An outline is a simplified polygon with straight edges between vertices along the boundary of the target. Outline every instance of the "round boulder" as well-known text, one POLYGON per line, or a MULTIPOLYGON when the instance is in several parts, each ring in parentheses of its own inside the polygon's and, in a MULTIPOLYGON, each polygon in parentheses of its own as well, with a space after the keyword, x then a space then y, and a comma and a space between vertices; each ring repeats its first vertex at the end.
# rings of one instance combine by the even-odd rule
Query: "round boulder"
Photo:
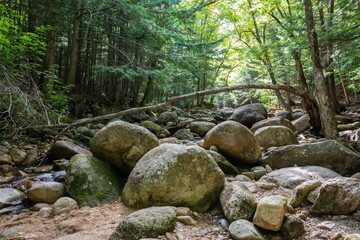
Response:
POLYGON ((196 122, 191 122, 190 127, 191 132, 193 132, 199 134, 201 136, 203 136, 210 130, 217 125, 215 123, 199 121, 194 121, 196 122))
POLYGON ((84 206, 88 206, 92 207, 97 206, 102 203, 110 202, 116 200, 121 194, 123 183, 118 178, 115 171, 105 162, 94 157, 82 154, 78 154, 71 158, 65 178, 65 187, 68 194, 77 201, 80 207, 84 206))
POLYGON ((254 136, 252 132, 247 128, 243 125, 237 122, 233 121, 225 121, 212 129, 207 133, 204 139, 204 148, 209 149, 213 144, 217 147, 220 153, 229 158, 239 163, 252 164, 257 162, 261 155, 261 149, 254 136))
POLYGON ((297 130, 293 124, 292 123, 292 122, 282 117, 273 117, 275 118, 271 118, 260 121, 256 123, 251 127, 251 131, 254 133, 257 129, 268 126, 283 126, 289 128, 291 131, 296 132, 297 130))
POLYGON ((68 212, 74 209, 77 209, 78 207, 77 203, 74 199, 67 197, 62 197, 57 200, 52 207, 52 211, 51 212, 53 216, 59 215, 63 213, 68 212))
POLYGON ((141 208, 158 205, 186 206, 191 208, 196 211, 203 212, 207 210, 218 198, 220 193, 224 186, 225 180, 224 174, 216 164, 213 158, 203 149, 197 146, 186 146, 174 144, 163 144, 158 147, 145 154, 136 165, 132 171, 124 188, 122 195, 122 200, 126 206, 137 208, 141 208))
POLYGON ((253 104, 250 104, 242 106, 236 109, 233 114, 230 118, 229 120, 233 120, 238 122, 244 125, 249 128, 251 128, 253 124, 262 120, 266 119, 268 115, 267 111, 263 104, 257 103, 253 104))
POLYGON ((260 146, 266 149, 267 149, 271 147, 276 147, 288 145, 299 144, 299 143, 293 132, 288 128, 283 126, 270 126, 266 127, 263 127, 257 130, 256 129, 255 135, 254 133, 256 139, 260 146))
POLYGON ((162 127, 159 125, 151 121, 146 120, 146 121, 143 122, 139 125, 143 127, 144 127, 150 131, 151 132, 158 137, 160 134, 162 130, 162 127))
POLYGON ((27 195, 30 200, 37 203, 53 203, 57 201, 61 197, 65 196, 65 191, 64 186, 62 183, 56 182, 41 182, 43 183, 39 183, 35 184, 28 190, 27 195))
POLYGON ((137 162, 145 153, 159 145, 158 138, 148 130, 142 127, 122 121, 117 121, 110 123, 95 135, 90 144, 91 151, 93 152, 94 156, 107 161, 119 170, 122 175, 127 176, 137 162))

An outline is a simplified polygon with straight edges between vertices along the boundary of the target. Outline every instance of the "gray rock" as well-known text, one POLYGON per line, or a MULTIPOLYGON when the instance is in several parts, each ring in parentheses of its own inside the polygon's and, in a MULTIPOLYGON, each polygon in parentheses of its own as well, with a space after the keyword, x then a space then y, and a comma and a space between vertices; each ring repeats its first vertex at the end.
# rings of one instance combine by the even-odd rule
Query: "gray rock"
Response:
POLYGON ((20 165, 24 160, 26 156, 26 152, 25 152, 21 150, 16 148, 12 148, 11 150, 10 148, 9 155, 10 155, 12 160, 15 164, 20 165))
POLYGON ((154 135, 158 137, 160 134, 162 130, 162 127, 159 125, 153 122, 149 121, 145 121, 141 123, 140 126, 144 127, 154 134, 154 135))
POLYGON ((273 117, 275 118, 271 118, 260 121, 256 123, 252 126, 250 130, 254 133, 255 133, 257 129, 268 126, 283 126, 288 128, 293 132, 297 131, 296 130, 295 126, 288 120, 282 117, 273 117))
POLYGON ((277 117, 281 117, 285 119, 290 120, 290 121, 294 119, 293 118, 292 113, 291 113, 287 111, 282 111, 284 112, 280 112, 277 116, 277 117))
POLYGON ((204 139, 204 148, 209 149, 212 145, 216 146, 221 154, 230 159, 239 163, 251 164, 256 163, 261 155, 261 149, 254 136, 251 131, 241 124, 237 122, 233 121, 227 121, 218 125, 209 131, 206 135, 204 139))
POLYGON ((292 167, 279 169, 267 174, 260 179, 260 181, 265 181, 272 182, 279 186, 292 189, 304 182, 316 179, 322 180, 326 180, 332 178, 338 177, 340 175, 329 169, 321 167, 315 166, 307 166, 303 167, 292 167))
POLYGON ((211 204, 217 200, 221 190, 223 189, 225 181, 224 174, 216 164, 213 158, 203 149, 197 146, 185 146, 174 144, 163 144, 145 154, 132 171, 129 177, 122 194, 122 200, 125 205, 136 208, 141 208, 156 205, 186 206, 196 211, 205 211, 209 208, 211 204))
POLYGON ((219 153, 214 151, 209 150, 209 152, 214 159, 217 164, 224 173, 227 174, 236 175, 240 173, 238 169, 228 161, 227 160, 226 158, 219 153))
POLYGON ((176 217, 175 208, 171 207, 151 207, 149 208, 143 209, 135 212, 126 217, 117 227, 115 231, 111 234, 110 240, 137 240, 141 238, 153 238, 170 231, 173 231, 175 227, 176 217))
POLYGON ((305 225, 304 221, 299 218, 295 217, 290 217, 285 219, 283 225, 281 229, 281 232, 285 240, 291 240, 296 239, 302 236, 305 232, 305 225))
POLYGON ((266 119, 268 115, 266 109, 263 104, 257 103, 253 104, 250 104, 242 106, 236 109, 233 114, 230 118, 230 120, 233 120, 242 124, 249 128, 251 128, 253 124, 262 120, 266 119))
POLYGON ((321 186, 322 182, 319 180, 311 180, 313 181, 308 181, 303 183, 296 187, 295 188, 289 200, 289 204, 293 207, 295 208, 300 207, 303 202, 306 198, 309 192, 320 186, 321 186))
POLYGON ((116 121, 111 123, 110 123, 95 135, 90 144, 91 151, 93 152, 94 156, 107 161, 116 168, 122 176, 127 176, 138 161, 145 153, 158 146, 159 145, 158 138, 148 130, 142 127, 122 121, 116 121))
POLYGON ((191 122, 190 127, 191 132, 193 132, 199 134, 201 136, 205 136, 208 131, 209 131, 217 125, 211 122, 199 121, 193 121, 195 122, 191 122))
POLYGON ((16 233, 23 231, 26 228, 23 226, 17 226, 13 227, 7 230, 2 232, 1 235, 3 237, 8 237, 13 234, 16 233))
POLYGON ((244 175, 238 175, 235 177, 235 181, 238 181, 251 182, 251 179, 248 177, 244 175))
POLYGON ((310 118, 308 114, 307 114, 300 117, 293 121, 292 122, 292 123, 296 129, 298 133, 304 132, 305 131, 309 129, 311 125, 310 124, 309 122, 310 118))
POLYGON ((234 112, 235 110, 231 108, 223 108, 220 112, 221 116, 226 119, 230 118, 234 112))
POLYGON ((121 194, 124 184, 118 177, 115 171, 105 162, 91 156, 80 154, 71 158, 65 178, 65 187, 68 195, 77 201, 80 207, 84 206, 88 206, 92 207, 97 206, 102 203, 110 202, 116 200, 121 194))
POLYGON ((181 129, 177 131, 176 130, 176 134, 175 132, 173 136, 174 137, 180 140, 193 140, 194 138, 194 137, 190 131, 189 129, 181 129))
POLYGON ((35 166, 37 165, 39 160, 38 154, 38 150, 37 148, 33 148, 27 152, 24 160, 21 164, 23 166, 35 166))
POLYGON ((254 225, 254 224, 246 220, 238 220, 230 224, 229 228, 229 232, 233 240, 266 240, 263 236, 259 231, 254 225))
POLYGON ((226 232, 228 229, 230 224, 227 219, 224 219, 224 218, 220 220, 220 225, 226 232))
POLYGON ((65 189, 63 184, 62 183, 54 182, 40 182, 42 183, 37 183, 32 186, 27 192, 27 195, 30 200, 37 203, 53 203, 63 196, 65 196, 65 189))
POLYGON ((254 217, 253 222, 255 225, 268 230, 275 231, 279 231, 281 228, 285 214, 286 209, 286 205, 287 199, 280 195, 272 195, 274 196, 263 197, 259 202, 254 217))
POLYGON ((85 149, 78 146, 72 142, 66 141, 58 141, 54 143, 54 144, 49 150, 47 154, 47 158, 50 160, 55 160, 63 158, 68 159, 77 154, 82 154, 91 155, 93 154, 89 151, 85 149))
POLYGON ((8 154, 9 153, 9 149, 7 147, 0 145, 0 155, 3 154, 8 154))
POLYGON ((226 185, 224 189, 220 195, 220 201, 225 217, 231 222, 235 221, 240 219, 251 220, 252 217, 256 209, 256 202, 254 198, 251 193, 246 186, 239 182, 235 181, 230 183, 226 185))
POLYGON ((24 199, 26 196, 24 193, 16 189, 12 188, 0 188, 0 209, 5 207, 5 206, 10 204, 15 201, 24 199))
POLYGON ((51 215, 51 211, 53 210, 49 207, 45 207, 41 208, 37 214, 39 216, 43 217, 47 218, 45 217, 50 217, 51 215))
POLYGON ((263 147, 265 150, 271 147, 277 147, 296 144, 300 144, 299 143, 293 132, 288 128, 283 126, 266 126, 268 127, 263 127, 256 130, 255 135, 254 133, 255 138, 261 147, 263 147))
POLYGON ((177 123, 178 121, 178 116, 176 112, 164 112, 162 113, 158 116, 158 120, 160 124, 166 124, 168 122, 173 122, 177 123))
POLYGON ((189 216, 179 216, 177 217, 177 221, 178 221, 186 225, 196 225, 197 223, 194 219, 189 216))
POLYGON ((296 165, 301 166, 320 166, 328 168, 342 175, 351 174, 356 173, 360 168, 360 155, 359 155, 352 151, 336 140, 329 140, 325 141, 298 145, 292 145, 275 148, 263 155, 259 161, 262 166, 269 165, 273 168, 282 168, 296 165))
POLYGON ((314 202, 315 204, 315 201, 319 193, 320 187, 318 187, 308 193, 307 198, 308 201, 313 204, 314 202))
POLYGON ((77 202, 73 199, 68 197, 61 197, 63 198, 59 198, 53 205, 51 210, 51 214, 55 216, 78 208, 77 202))
POLYGON ((340 214, 345 215, 360 209, 360 180, 355 178, 338 177, 336 178, 327 180, 326 182, 321 185, 318 197, 316 199, 314 204, 310 210, 310 212, 318 214, 340 214))

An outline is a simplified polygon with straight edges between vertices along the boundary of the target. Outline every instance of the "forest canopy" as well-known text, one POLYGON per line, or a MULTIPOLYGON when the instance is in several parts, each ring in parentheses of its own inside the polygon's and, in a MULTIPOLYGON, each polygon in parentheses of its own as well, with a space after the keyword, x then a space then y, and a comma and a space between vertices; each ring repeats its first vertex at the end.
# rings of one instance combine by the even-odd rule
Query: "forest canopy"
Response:
MULTIPOLYGON (((0 130, 17 129, 31 125, 64 123, 69 121, 69 115, 86 118, 89 113, 96 116, 125 109, 161 103, 172 97, 193 92, 239 84, 275 84, 292 86, 312 96, 313 100, 297 98, 310 114, 313 127, 327 126, 326 137, 336 136, 331 118, 340 108, 336 89, 340 88, 347 102, 350 95, 357 97, 360 87, 360 2, 356 0, 303 0, 155 0, 149 1, 115 0, 13 0, 0 2, 0 130)), ((194 100, 187 100, 179 104, 185 107, 203 106, 234 107, 249 101, 259 101, 269 106, 280 106, 291 111, 294 96, 278 90, 262 89, 249 89, 199 97, 194 100)))

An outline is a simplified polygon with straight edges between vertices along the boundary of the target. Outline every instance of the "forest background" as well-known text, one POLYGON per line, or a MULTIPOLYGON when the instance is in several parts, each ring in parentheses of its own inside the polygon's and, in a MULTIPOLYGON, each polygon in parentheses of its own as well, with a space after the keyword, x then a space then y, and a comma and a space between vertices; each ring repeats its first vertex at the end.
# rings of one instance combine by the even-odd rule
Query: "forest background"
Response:
MULTIPOLYGON (((203 90, 242 84, 276 84, 292 86, 309 95, 308 99, 302 97, 302 103, 310 115, 313 126, 327 126, 325 134, 328 138, 335 137, 333 114, 340 110, 336 88, 341 88, 346 101, 350 101, 348 93, 356 98, 360 88, 360 1, 356 0, 198 0, 154 0, 148 1, 114 0, 1 0, 0 6, 0 128, 3 134, 34 125, 44 124, 49 125, 68 122, 70 114, 78 118, 101 115, 125 109, 160 103, 171 97, 203 90)), ((269 106, 279 105, 289 110, 293 102, 289 93, 268 89, 247 89, 191 99, 176 104, 189 108, 197 106, 235 107, 249 101, 260 101, 269 106)))

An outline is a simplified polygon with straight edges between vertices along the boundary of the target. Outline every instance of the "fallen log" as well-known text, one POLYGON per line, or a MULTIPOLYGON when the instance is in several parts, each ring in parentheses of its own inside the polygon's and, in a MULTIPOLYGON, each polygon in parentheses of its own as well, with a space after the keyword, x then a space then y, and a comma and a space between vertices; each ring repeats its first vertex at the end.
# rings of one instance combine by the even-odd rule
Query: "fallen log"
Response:
POLYGON ((307 93, 303 92, 296 88, 292 87, 288 85, 266 84, 241 84, 237 85, 206 90, 201 91, 197 92, 168 98, 165 102, 158 104, 149 106, 134 108, 129 109, 114 113, 99 116, 91 118, 84 118, 70 124, 41 125, 35 126, 31 126, 17 130, 21 132, 29 130, 54 129, 63 129, 62 132, 64 132, 72 128, 80 126, 91 123, 99 122, 107 120, 110 120, 124 116, 136 113, 148 111, 152 111, 160 109, 170 105, 175 102, 182 101, 187 99, 196 98, 203 96, 210 95, 238 90, 247 89, 264 89, 279 90, 283 90, 306 99, 313 100, 313 97, 307 93))

